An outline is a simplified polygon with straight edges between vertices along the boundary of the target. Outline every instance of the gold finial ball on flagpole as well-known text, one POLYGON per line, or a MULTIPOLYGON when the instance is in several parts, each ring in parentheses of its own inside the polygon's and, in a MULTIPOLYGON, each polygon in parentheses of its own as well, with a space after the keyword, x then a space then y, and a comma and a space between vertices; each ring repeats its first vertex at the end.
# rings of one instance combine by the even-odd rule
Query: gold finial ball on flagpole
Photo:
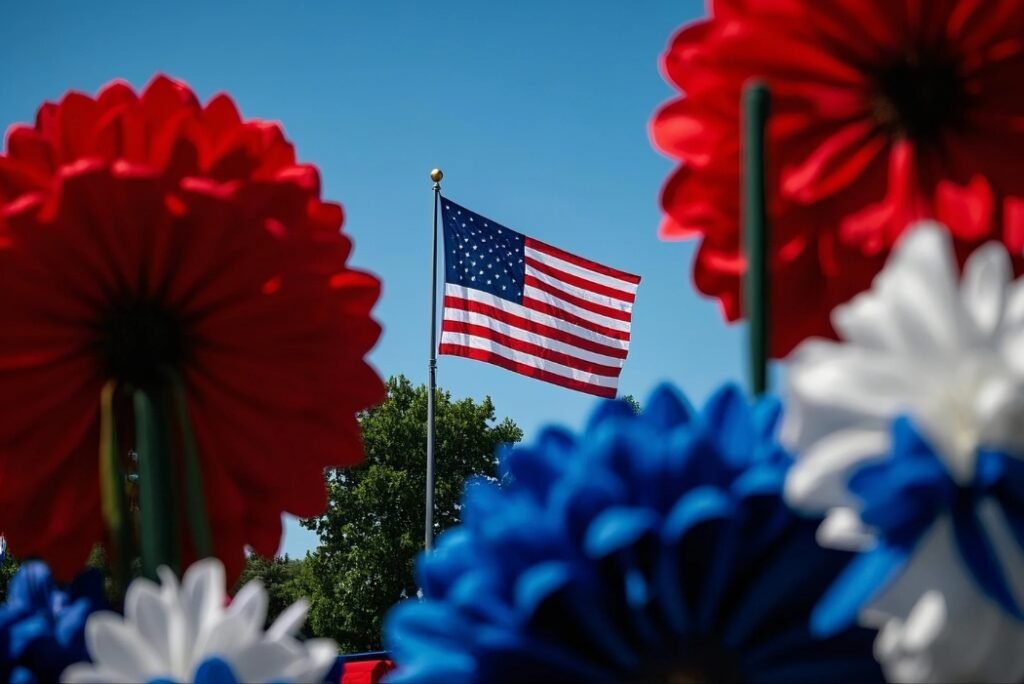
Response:
POLYGON ((444 174, 441 169, 435 168, 430 171, 430 177, 433 182, 438 183, 442 180, 444 174))

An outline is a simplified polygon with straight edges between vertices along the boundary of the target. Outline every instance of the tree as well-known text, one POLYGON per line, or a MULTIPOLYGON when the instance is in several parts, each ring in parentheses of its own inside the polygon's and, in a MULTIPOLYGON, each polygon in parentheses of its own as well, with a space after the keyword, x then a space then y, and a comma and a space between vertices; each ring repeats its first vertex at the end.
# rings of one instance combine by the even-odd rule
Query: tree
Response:
MULTIPOLYGON (((268 593, 268 606, 266 623, 268 627, 284 610, 304 596, 306 587, 301 578, 304 561, 286 556, 267 559, 254 553, 247 557, 245 566, 236 585, 236 591, 253 579, 259 579, 268 593)), ((312 635, 308 621, 303 627, 303 635, 308 637, 312 635)))
POLYGON ((642 409, 640 403, 630 394, 625 396, 621 398, 625 403, 629 405, 634 415, 640 415, 642 409))
MULTIPOLYGON (((345 652, 380 649, 382 619, 390 607, 402 598, 415 596, 414 561, 423 546, 424 515, 427 387, 415 387, 403 376, 390 378, 386 402, 362 414, 360 420, 366 452, 365 462, 357 468, 334 471, 328 475, 329 505, 324 515, 302 523, 319 534, 321 546, 307 558, 303 572, 312 601, 310 620, 314 634, 334 638, 345 652)), ((496 448, 501 444, 521 441, 523 432, 508 418, 496 423, 494 407, 489 397, 478 403, 469 398, 453 402, 451 394, 439 389, 436 396, 436 443, 434 532, 438 533, 459 522, 459 505, 465 479, 473 475, 495 476, 496 448)))

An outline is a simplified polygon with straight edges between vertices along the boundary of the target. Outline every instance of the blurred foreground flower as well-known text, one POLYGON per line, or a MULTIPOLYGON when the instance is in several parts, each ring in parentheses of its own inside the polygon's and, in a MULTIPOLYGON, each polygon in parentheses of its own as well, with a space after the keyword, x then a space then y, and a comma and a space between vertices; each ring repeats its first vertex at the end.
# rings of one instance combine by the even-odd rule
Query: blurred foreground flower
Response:
MULTIPOLYGON (((276 124, 242 121, 229 97, 220 94, 202 108, 188 87, 160 76, 139 97, 121 82, 106 87, 95 100, 76 92, 41 108, 34 128, 16 127, 8 134, 6 155, 0 155, 0 222, 0 414, 0 527, 22 554, 46 558, 60 577, 74 572, 105 533, 101 505, 100 469, 101 409, 116 423, 107 441, 122 439, 119 467, 130 471, 132 392, 142 390, 157 409, 158 441, 198 456, 201 486, 170 481, 190 470, 177 453, 158 486, 179 494, 168 498, 172 509, 200 490, 212 533, 212 550, 236 577, 246 543, 261 554, 273 554, 279 545, 282 511, 305 517, 320 514, 326 503, 323 468, 354 464, 363 457, 355 414, 383 398, 383 384, 363 358, 380 334, 369 313, 380 292, 377 279, 346 266, 352 243, 341 233, 342 207, 321 200, 317 169, 300 163, 276 124)), ((187 561, 198 553, 195 539, 172 539, 173 552, 187 561)))
POLYGON ((1016 0, 790 0, 786 2, 714 0, 712 17, 684 28, 673 40, 663 60, 663 72, 685 95, 667 104, 654 118, 651 132, 659 149, 682 163, 663 188, 663 238, 703 237, 694 265, 693 279, 700 292, 718 298, 729 321, 741 318, 740 287, 745 267, 739 231, 740 91, 750 77, 764 78, 773 94, 767 149, 769 210, 772 219, 773 325, 772 355, 783 356, 807 336, 834 336, 829 317, 833 308, 869 286, 888 252, 910 221, 935 217, 951 227, 960 257, 987 239, 1000 239, 1018 256, 1024 248, 1024 178, 1018 167, 1024 151, 1024 93, 1012 84, 1024 67, 1024 4, 1016 0))
POLYGON ((948 233, 940 225, 917 226, 903 238, 871 289, 834 313, 833 320, 843 342, 810 341, 796 351, 788 376, 790 397, 782 433, 783 442, 801 456, 790 472, 785 492, 795 506, 829 514, 819 533, 823 544, 862 551, 816 610, 813 625, 825 635, 857 619, 882 629, 876 649, 891 678, 901 681, 1015 681, 1024 677, 1024 460, 1024 304, 1024 281, 1013 281, 1009 257, 1002 245, 989 244, 972 253, 960 278, 948 233))
POLYGON ((779 496, 790 459, 773 441, 779 405, 768 400, 750 409, 736 388, 721 389, 698 415, 672 390, 664 386, 653 395, 639 418, 622 402, 607 402, 597 411, 584 435, 578 438, 556 428, 545 431, 534 448, 511 448, 501 456, 504 485, 479 482, 467 487, 462 526, 446 533, 433 553, 421 558, 418 575, 425 598, 400 604, 389 617, 385 635, 398 668, 392 682, 578 682, 669 681, 776 682, 881 681, 881 674, 870 653, 874 633, 856 627, 820 642, 810 636, 807 621, 811 608, 848 561, 848 554, 819 548, 814 539, 814 522, 795 517, 779 496))
POLYGON ((88 660, 84 632, 86 620, 93 612, 106 607, 102 574, 93 568, 79 575, 67 589, 58 589, 45 563, 29 560, 20 567, 7 588, 7 601, 0 609, 0 679, 17 684, 33 684, 37 682, 56 682, 66 667, 74 663, 88 660))
POLYGON ((74 683, 191 682, 202 684, 249 682, 320 682, 332 669, 338 657, 335 642, 324 638, 301 642, 295 638, 309 608, 303 601, 292 605, 264 632, 268 600, 264 587, 255 579, 244 586, 226 607, 224 565, 212 558, 195 563, 185 574, 181 586, 168 568, 161 568, 161 585, 142 578, 132 583, 126 597, 124 617, 104 611, 91 617, 86 626, 86 640, 93 664, 78 664, 66 670, 61 681, 74 683))

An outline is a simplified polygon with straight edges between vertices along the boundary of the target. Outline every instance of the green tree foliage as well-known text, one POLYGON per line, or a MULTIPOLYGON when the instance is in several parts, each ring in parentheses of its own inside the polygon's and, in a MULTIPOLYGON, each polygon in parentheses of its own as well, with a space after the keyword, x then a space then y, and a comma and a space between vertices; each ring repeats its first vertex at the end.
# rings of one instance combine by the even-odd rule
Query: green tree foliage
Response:
POLYGON ((642 409, 640 403, 631 395, 626 395, 620 399, 629 405, 634 415, 639 415, 642 409))
MULTIPOLYGON (((266 626, 270 625, 285 609, 305 595, 307 588, 302 573, 304 562, 298 559, 291 559, 287 555, 270 559, 252 553, 248 558, 236 586, 236 591, 252 579, 259 579, 268 593, 268 608, 266 626)), ((311 635, 308 621, 303 629, 306 637, 311 635)))
POLYGON ((14 557, 7 555, 0 566, 0 604, 6 603, 7 597, 7 591, 10 581, 17 572, 20 567, 20 562, 14 557))
MULTIPOLYGON (((303 570, 312 601, 310 620, 314 634, 334 638, 345 652, 380 649, 382 618, 394 603, 418 592, 413 575, 415 558, 423 548, 425 475, 427 389, 401 376, 389 379, 387 401, 359 417, 367 456, 361 467, 335 471, 328 476, 329 504, 326 514, 302 523, 319 534, 322 545, 308 557, 303 570)), ((496 448, 501 444, 521 441, 523 432, 508 418, 497 423, 492 401, 453 400, 450 393, 438 389, 436 404, 435 535, 459 522, 459 505, 465 479, 472 475, 495 476, 496 448)))

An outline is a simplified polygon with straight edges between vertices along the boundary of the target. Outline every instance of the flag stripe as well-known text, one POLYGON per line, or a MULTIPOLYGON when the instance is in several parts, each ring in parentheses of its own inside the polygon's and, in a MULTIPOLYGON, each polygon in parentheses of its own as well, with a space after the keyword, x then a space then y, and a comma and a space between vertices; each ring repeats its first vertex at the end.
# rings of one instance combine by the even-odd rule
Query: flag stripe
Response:
POLYGON ((579 384, 594 389, 610 389, 613 394, 617 383, 617 378, 601 376, 574 369, 524 353, 509 349, 491 340, 450 333, 446 333, 442 338, 439 350, 443 353, 460 353, 455 350, 481 352, 487 355, 487 360, 493 363, 498 363, 497 359, 514 363, 518 366, 531 368, 545 374, 551 382, 554 378, 579 384))
POLYGON ((446 300, 450 296, 484 303, 526 318, 537 321, 570 333, 590 339, 594 339, 604 345, 628 349, 629 335, 616 330, 610 330, 606 332, 595 330, 593 324, 584 326, 557 316, 547 315, 544 311, 530 307, 525 303, 517 304, 481 291, 457 285, 446 284, 445 289, 446 300))
POLYGON ((626 359, 628 351, 628 343, 617 340, 607 339, 608 344, 602 344, 596 340, 597 336, 592 334, 590 339, 568 331, 574 327, 554 319, 559 328, 539 322, 537 314, 532 319, 524 317, 482 302, 446 296, 444 300, 444 319, 473 321, 475 318, 462 318, 479 316, 497 321, 551 340, 555 340, 597 354, 620 359, 626 359))
POLYGON ((571 305, 560 305, 556 302, 551 302, 548 295, 527 288, 524 290, 523 305, 527 308, 557 318, 602 335, 626 341, 630 339, 629 331, 610 327, 593 322, 585 314, 578 315, 565 310, 571 305), (527 297, 525 291, 531 291, 535 296, 527 297))
POLYGON ((616 387, 602 387, 567 378, 531 365, 516 362, 489 351, 442 343, 439 348, 439 354, 457 355, 493 364, 514 372, 578 391, 607 398, 614 398, 616 394, 616 387))
POLYGON ((602 295, 615 302, 623 302, 630 306, 635 300, 635 293, 621 290, 560 270, 556 267, 527 255, 525 259, 528 274, 550 276, 551 280, 561 283, 565 286, 572 286, 593 296, 602 295))
POLYGON ((577 370, 608 377, 618 377, 622 367, 601 364, 555 350, 550 344, 546 347, 499 332, 488 326, 480 326, 447 320, 442 327, 442 340, 458 344, 462 336, 474 337, 483 340, 493 340, 509 349, 531 355, 577 370))
POLYGON ((636 285, 585 269, 542 252, 537 251, 528 246, 524 247, 524 258, 536 264, 540 263, 551 267, 561 272, 576 276, 584 280, 597 284, 628 294, 635 294, 637 289, 636 285))
POLYGON ((527 237, 525 243, 527 249, 531 249, 580 268, 629 284, 639 285, 641 277, 583 258, 560 249, 535 239, 527 237))
POLYGON ((561 302, 552 302, 558 306, 564 306, 566 310, 585 316, 594 315, 597 321, 614 328, 629 329, 630 314, 594 303, 587 300, 562 291, 555 287, 543 282, 528 274, 524 279, 524 291, 535 297, 545 296, 541 298, 548 302, 550 296, 561 302))
POLYGON ((596 364, 620 369, 624 364, 624 355, 612 356, 593 352, 575 345, 528 331, 481 314, 468 311, 446 308, 445 310, 442 330, 469 332, 462 327, 483 328, 531 344, 548 347, 554 350, 596 364))
POLYGON ((556 280, 527 267, 524 279, 525 285, 531 285, 562 299, 587 308, 595 306, 594 312, 619 320, 630 321, 631 304, 591 293, 556 280))

